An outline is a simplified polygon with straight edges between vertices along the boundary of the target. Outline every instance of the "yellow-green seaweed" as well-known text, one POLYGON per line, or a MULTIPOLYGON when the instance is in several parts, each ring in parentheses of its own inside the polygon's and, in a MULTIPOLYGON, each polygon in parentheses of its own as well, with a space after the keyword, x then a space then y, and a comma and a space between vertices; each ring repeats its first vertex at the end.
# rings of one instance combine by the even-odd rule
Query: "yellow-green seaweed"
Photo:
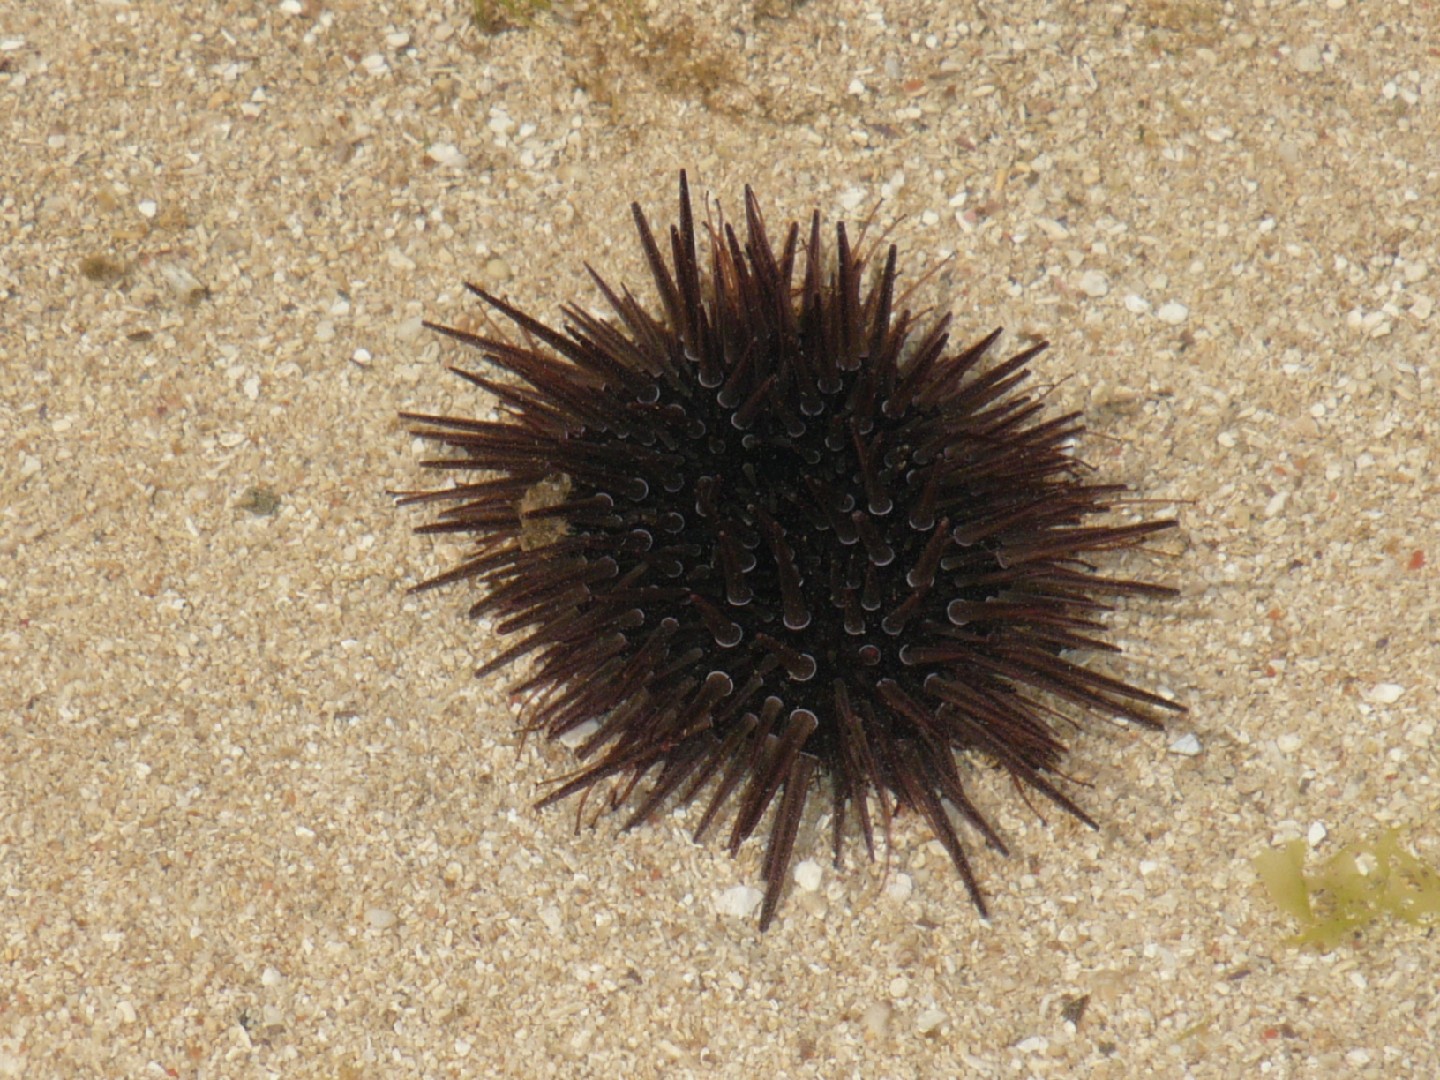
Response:
POLYGON ((1398 829, 1390 829, 1373 839, 1359 840, 1344 847, 1310 873, 1304 872, 1305 840, 1296 840, 1257 855, 1252 862, 1269 896, 1281 910, 1300 922, 1300 932, 1288 940, 1291 945, 1313 946, 1322 951, 1330 951, 1352 934, 1366 929, 1386 914, 1413 925, 1440 914, 1440 872, 1402 848, 1398 829))

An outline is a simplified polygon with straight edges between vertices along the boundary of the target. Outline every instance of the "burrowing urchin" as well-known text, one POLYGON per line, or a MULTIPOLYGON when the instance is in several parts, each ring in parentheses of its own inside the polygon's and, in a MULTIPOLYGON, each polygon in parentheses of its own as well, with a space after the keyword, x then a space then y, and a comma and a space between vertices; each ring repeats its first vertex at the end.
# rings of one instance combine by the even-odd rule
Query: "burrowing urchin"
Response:
POLYGON ((630 807, 625 829, 703 795, 698 841, 737 799, 728 838, 732 854, 773 813, 763 865, 762 930, 772 921, 810 793, 828 788, 837 863, 852 813, 873 859, 876 827, 902 807, 919 811, 947 851, 978 910, 986 911, 956 820, 1003 853, 1006 845, 966 791, 967 758, 977 754, 1090 826, 1095 823, 1063 789, 1061 726, 1088 712, 1152 727, 1178 704, 1084 665, 1076 655, 1116 649, 1096 636, 1109 597, 1171 594, 1169 587, 1099 574, 1091 558, 1173 528, 1174 520, 1110 522, 1124 485, 1092 482, 1071 449, 1083 426, 1076 414, 1046 415, 1043 399, 1022 389, 1041 344, 991 363, 999 330, 958 351, 949 346, 948 315, 922 326, 897 296, 896 248, 872 274, 841 222, 832 255, 824 249, 819 212, 772 247, 753 193, 746 188, 744 239, 715 213, 706 216, 704 261, 683 173, 678 224, 670 229, 668 259, 637 204, 632 214, 660 303, 655 310, 589 271, 612 317, 565 305, 559 331, 473 285, 469 289, 518 328, 520 341, 431 326, 479 352, 484 373, 454 370, 498 402, 499 420, 405 413, 420 437, 456 452, 423 466, 463 477, 454 486, 403 495, 402 502, 443 504, 439 518, 418 531, 461 535, 473 544, 463 562, 417 589, 474 580, 481 592, 469 615, 490 620, 501 642, 480 675, 528 661, 512 690, 527 701, 527 726, 553 739, 580 731, 579 768, 540 800, 543 807, 609 781, 608 808, 630 807))

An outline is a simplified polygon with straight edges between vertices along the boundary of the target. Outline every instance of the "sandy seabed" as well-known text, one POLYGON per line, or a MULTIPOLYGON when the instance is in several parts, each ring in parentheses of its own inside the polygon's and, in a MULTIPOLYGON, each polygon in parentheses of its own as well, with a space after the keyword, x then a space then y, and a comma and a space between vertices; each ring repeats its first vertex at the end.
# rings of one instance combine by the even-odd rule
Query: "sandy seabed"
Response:
POLYGON ((686 3, 564 4, 509 33, 481 33, 463 2, 23 3, 0 1, 0 668, 0 1077, 460 1076, 731 1077, 1440 1076, 1440 960, 1432 930, 1385 922, 1329 953, 1296 951, 1250 860, 1285 838, 1307 837, 1314 860, 1393 825, 1422 860, 1440 864, 1435 726, 1440 647, 1437 350, 1440 10, 1433 2, 1248 4, 686 3), (769 934, 716 902, 759 877, 760 842, 729 855, 689 841, 694 810, 619 837, 610 818, 575 834, 573 812, 532 810, 540 781, 569 767, 567 749, 520 740, 502 685, 470 678, 488 647, 457 596, 405 594, 460 550, 413 536, 386 491, 418 484, 420 449, 395 417, 400 408, 473 410, 476 399, 442 369, 457 354, 419 322, 477 317, 459 282, 470 277, 548 316, 565 300, 597 301, 581 259, 639 287, 645 272, 627 210, 635 198, 668 222, 679 168, 732 209, 752 183, 772 220, 876 216, 928 302, 976 335, 999 325, 1053 342, 1038 364, 1057 406, 1085 411, 1088 460, 1183 520, 1183 538, 1124 564, 1182 587, 1179 601, 1125 603, 1109 623, 1135 669, 1192 710, 1164 736, 1095 724, 1073 740, 1071 767, 1101 832, 1055 816, 1044 826, 993 777, 977 780, 1014 855, 975 854, 993 918, 979 921, 942 851, 910 817, 898 821, 889 863, 830 865, 820 821, 800 836, 824 870, 793 886, 769 934))

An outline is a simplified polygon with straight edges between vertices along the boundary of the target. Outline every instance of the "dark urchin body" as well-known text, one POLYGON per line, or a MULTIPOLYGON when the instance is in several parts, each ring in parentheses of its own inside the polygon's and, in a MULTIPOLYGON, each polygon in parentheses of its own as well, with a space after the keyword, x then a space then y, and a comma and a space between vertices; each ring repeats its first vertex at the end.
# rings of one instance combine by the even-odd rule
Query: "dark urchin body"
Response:
POLYGON ((463 563, 419 588, 476 578, 484 593, 470 611, 513 639, 480 670, 488 674, 530 654, 533 666, 514 689, 529 699, 529 724, 554 739, 593 720, 600 724, 577 750, 583 766, 542 801, 549 804, 613 778, 611 807, 634 803, 626 827, 645 821, 672 797, 688 801, 709 788, 697 840, 738 794, 728 842, 733 853, 779 799, 764 860, 763 929, 773 918, 808 794, 828 777, 837 861, 851 810, 873 857, 872 802, 884 825, 899 806, 920 811, 948 851, 978 909, 985 905, 947 805, 999 851, 1003 842, 967 794, 955 752, 977 751, 1081 820, 1094 823, 1054 782, 1065 749, 1055 730, 1068 705, 1156 727, 1153 712, 1176 704, 1078 664, 1069 651, 1114 649, 1093 636, 1108 595, 1170 592, 1153 584, 1099 576, 1086 560, 1090 553, 1129 546, 1175 522, 1095 523, 1124 488, 1086 482, 1068 446, 1082 428, 1076 415, 1044 417, 1042 402, 1019 389, 1041 344, 996 364, 985 361, 999 331, 960 352, 949 351, 945 317, 918 334, 909 311, 896 312, 896 250, 868 283, 842 223, 828 269, 817 212, 806 235, 793 224, 778 251, 767 238, 753 193, 746 189, 744 241, 724 222, 708 225, 709 259, 702 265, 683 173, 678 226, 670 229, 668 262, 637 204, 633 215, 662 306, 657 315, 590 272, 616 317, 609 321, 568 306, 560 333, 472 285, 471 290, 524 331, 523 345, 436 326, 518 379, 458 372, 499 400, 498 422, 412 414, 419 435, 461 453, 425 467, 470 474, 457 486, 405 496, 405 501, 449 504, 422 532, 466 534, 476 545, 463 563))

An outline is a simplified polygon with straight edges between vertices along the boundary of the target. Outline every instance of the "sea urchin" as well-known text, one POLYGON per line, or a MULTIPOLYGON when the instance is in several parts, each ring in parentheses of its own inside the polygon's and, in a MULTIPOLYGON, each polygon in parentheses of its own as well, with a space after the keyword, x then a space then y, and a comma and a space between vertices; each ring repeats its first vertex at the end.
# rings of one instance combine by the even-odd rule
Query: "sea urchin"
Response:
POLYGON ((968 795, 957 751, 974 751, 1087 824, 1095 823, 1061 788, 1059 727, 1075 709, 1158 727, 1156 712, 1181 706, 1079 663, 1071 653, 1115 649, 1094 636, 1107 596, 1172 593, 1159 585, 1098 575, 1091 554, 1131 546, 1176 522, 1091 523, 1111 510, 1124 485, 1091 483, 1070 448, 1083 427, 1076 414, 1044 416, 1044 401, 1021 390, 1039 343, 997 364, 986 359, 1000 332, 952 352, 944 316, 921 331, 897 294, 896 249, 871 277, 841 222, 833 258, 823 250, 819 212, 773 248, 752 191, 745 190, 745 236, 707 214, 708 258, 702 263, 685 175, 680 176, 679 224, 670 230, 668 262, 638 204, 632 214, 661 305, 657 314, 589 270, 614 319, 565 305, 562 332, 473 285, 469 289, 521 330, 521 342, 431 326, 480 352, 490 370, 457 373, 498 401, 499 420, 404 413, 418 436, 459 452, 423 466, 464 476, 455 486, 403 495, 401 502, 446 505, 420 532, 462 534, 475 544, 462 563, 416 588, 476 580, 484 589, 469 615, 492 620, 495 634, 511 638, 478 672, 483 675, 531 658, 514 692, 528 700, 528 727, 555 739, 580 729, 579 766, 540 802, 545 806, 610 780, 609 809, 632 803, 626 829, 649 819, 665 804, 706 794, 697 841, 739 793, 728 843, 733 854, 778 801, 763 862, 762 930, 772 921, 809 794, 828 781, 836 862, 852 811, 873 859, 875 827, 903 806, 919 811, 946 849, 978 910, 985 904, 951 811, 1003 854, 1003 840, 968 795))

